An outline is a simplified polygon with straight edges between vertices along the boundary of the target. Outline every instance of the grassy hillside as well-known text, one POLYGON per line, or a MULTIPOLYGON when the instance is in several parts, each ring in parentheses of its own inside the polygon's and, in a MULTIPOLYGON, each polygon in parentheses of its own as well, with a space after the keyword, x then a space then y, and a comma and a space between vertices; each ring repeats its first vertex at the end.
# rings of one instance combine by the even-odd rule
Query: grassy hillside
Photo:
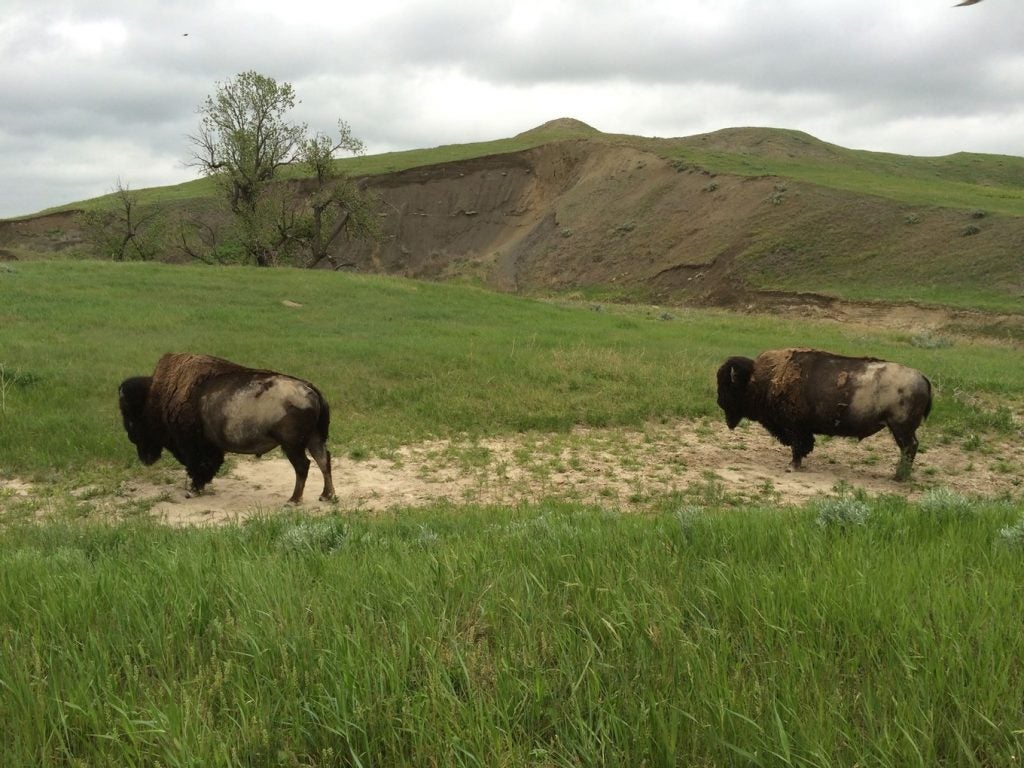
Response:
MULTIPOLYGON (((382 199, 382 239, 375 244, 336 242, 333 255, 358 271, 390 273, 430 279, 460 280, 538 295, 576 292, 623 301, 660 301, 758 307, 765 292, 812 293, 848 300, 923 304, 1018 314, 1024 302, 1024 274, 1020 256, 1024 233, 1024 158, 963 153, 932 159, 846 149, 793 130, 739 127, 691 137, 660 139, 604 134, 575 120, 557 120, 511 138, 338 160, 349 174, 368 178, 382 199)), ((215 206, 217 191, 212 179, 201 179, 181 185, 134 191, 142 208, 163 209, 144 232, 163 260, 186 259, 175 233, 181 213, 194 214, 216 233, 221 254, 234 254, 232 234, 215 206)), ((66 213, 18 222, 0 222, 0 258, 34 259, 60 253, 87 255, 93 251, 75 217, 66 213)), ((112 195, 54 210, 116 206, 112 195)))
MULTIPOLYGON (((603 135, 581 122, 556 120, 532 130, 505 139, 449 145, 344 158, 336 160, 336 166, 352 176, 369 176, 405 170, 418 167, 526 150, 546 143, 571 139, 598 138, 603 135)), ((140 205, 179 204, 211 198, 219 193, 212 179, 202 178, 175 185, 134 190, 140 205)), ((54 207, 39 213, 44 214, 70 210, 88 210, 115 207, 119 201, 114 193, 99 197, 54 207)), ((297 169, 285 169, 284 178, 301 178, 297 169)))
MULTIPOLYGON (((1024 216, 1024 158, 966 153, 930 158, 869 152, 827 143, 802 132, 777 128, 736 128, 681 138, 654 139, 620 134, 604 134, 578 121, 557 120, 509 138, 440 146, 339 160, 337 165, 353 176, 367 176, 444 163, 522 151, 542 144, 569 139, 602 140, 634 146, 676 162, 694 164, 712 172, 754 177, 777 176, 911 204, 1024 216)), ((177 184, 138 190, 140 204, 171 203, 214 196, 217 192, 209 178, 177 184)), ((112 195, 50 209, 44 212, 112 205, 116 200, 112 195)))
MULTIPOLYGON (((918 157, 850 149, 827 143, 799 131, 770 128, 734 128, 689 137, 657 139, 618 134, 604 134, 576 120, 556 120, 510 138, 341 159, 337 165, 353 176, 377 175, 417 167, 520 151, 555 141, 582 139, 623 144, 652 152, 675 162, 697 165, 711 172, 751 177, 774 176, 812 183, 823 187, 882 197, 910 204, 957 208, 1024 217, 1024 157, 963 153, 937 157, 918 157)), ((175 185, 137 190, 141 204, 173 203, 213 196, 217 190, 208 178, 175 185)), ((41 213, 109 206, 116 202, 114 194, 59 206, 41 213)))
POLYGON ((725 357, 779 346, 806 345, 900 360, 928 373, 940 393, 930 425, 956 434, 1011 427, 1008 404, 1019 403, 1024 393, 1017 348, 989 343, 921 343, 910 334, 777 318, 694 311, 674 313, 647 307, 595 312, 593 305, 534 301, 464 287, 336 273, 93 262, 26 262, 0 268, 0 387, 0 471, 41 473, 109 464, 134 466, 134 454, 119 425, 115 390, 124 377, 150 372, 160 354, 169 351, 205 352, 306 377, 320 385, 333 405, 332 449, 376 451, 428 436, 472 433, 481 435, 523 430, 564 430, 573 425, 636 425, 660 417, 719 417, 713 390, 715 369, 725 357))
POLYGON ((918 157, 849 149, 824 142, 798 131, 764 128, 729 129, 683 139, 671 139, 653 143, 648 146, 664 156, 699 165, 715 172, 749 176, 775 176, 808 182, 825 187, 886 198, 910 204, 967 209, 1018 216, 1024 215, 1024 157, 962 153, 938 157, 918 157))

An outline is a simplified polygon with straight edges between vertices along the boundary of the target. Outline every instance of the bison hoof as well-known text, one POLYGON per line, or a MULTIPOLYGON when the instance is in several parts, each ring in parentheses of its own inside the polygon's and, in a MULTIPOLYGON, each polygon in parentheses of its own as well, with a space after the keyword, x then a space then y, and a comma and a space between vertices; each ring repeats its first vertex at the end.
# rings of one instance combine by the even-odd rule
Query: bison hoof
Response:
POLYGON ((338 500, 336 494, 328 494, 324 493, 319 496, 319 501, 329 502, 333 502, 338 500))

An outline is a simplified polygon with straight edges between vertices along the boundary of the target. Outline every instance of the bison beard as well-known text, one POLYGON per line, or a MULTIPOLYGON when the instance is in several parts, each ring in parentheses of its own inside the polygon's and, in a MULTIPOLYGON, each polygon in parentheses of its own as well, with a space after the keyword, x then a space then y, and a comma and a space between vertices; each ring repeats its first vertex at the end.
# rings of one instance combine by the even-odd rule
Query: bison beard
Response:
POLYGON ((305 452, 313 456, 324 477, 323 501, 335 498, 330 466, 330 455, 326 448, 330 417, 329 406, 317 388, 310 383, 271 371, 246 368, 222 359, 202 355, 170 354, 161 357, 151 377, 133 377, 122 382, 119 400, 125 428, 143 463, 150 464, 157 460, 166 447, 186 469, 194 492, 201 492, 222 466, 226 452, 260 455, 280 445, 295 470, 296 484, 289 502, 301 501, 310 463, 305 452))
POLYGON ((792 448, 792 469, 799 469, 803 458, 813 450, 816 434, 865 438, 885 428, 889 429, 901 452, 896 478, 903 479, 909 475, 918 447, 916 430, 930 412, 932 396, 929 380, 913 368, 872 358, 853 358, 810 349, 767 350, 755 360, 743 357, 731 357, 717 370, 718 403, 724 412, 729 429, 735 428, 744 417, 759 422, 782 444, 792 448))

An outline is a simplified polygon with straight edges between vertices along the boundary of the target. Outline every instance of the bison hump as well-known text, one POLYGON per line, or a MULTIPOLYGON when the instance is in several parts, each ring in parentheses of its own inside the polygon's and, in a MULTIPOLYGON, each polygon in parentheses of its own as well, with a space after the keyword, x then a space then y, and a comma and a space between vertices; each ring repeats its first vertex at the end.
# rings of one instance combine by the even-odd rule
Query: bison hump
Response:
POLYGON ((754 377, 766 387, 769 398, 774 400, 784 399, 796 390, 802 377, 801 367, 796 358, 797 353, 804 350, 793 349, 767 350, 756 359, 754 377))
POLYGON ((166 427, 179 434, 196 434, 202 431, 199 400, 202 390, 211 379, 222 375, 247 371, 245 367, 217 357, 184 353, 168 353, 161 357, 154 371, 150 401, 158 413, 154 414, 166 427))

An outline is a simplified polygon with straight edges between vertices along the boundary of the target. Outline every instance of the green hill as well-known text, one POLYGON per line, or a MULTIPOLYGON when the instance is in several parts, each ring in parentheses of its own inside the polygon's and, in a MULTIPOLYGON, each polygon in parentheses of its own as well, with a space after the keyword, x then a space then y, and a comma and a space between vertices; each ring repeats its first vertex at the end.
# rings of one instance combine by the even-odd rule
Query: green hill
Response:
MULTIPOLYGON (((797 131, 767 128, 732 128, 698 136, 660 139, 608 134, 565 117, 507 139, 339 160, 339 166, 380 194, 383 237, 375 244, 343 243, 334 255, 350 269, 427 279, 466 281, 500 290, 543 295, 573 293, 586 297, 776 309, 794 303, 819 308, 840 300, 932 305, 1017 314, 1024 305, 1024 158, 961 153, 932 159, 846 149, 797 131)), ((0 224, 0 254, 23 260, 63 253, 86 257, 89 251, 72 211, 114 205, 109 195, 0 224)), ((217 222, 215 185, 203 179, 179 185, 137 191, 140 206, 217 222)), ((160 257, 171 262, 185 258, 169 236, 160 257)))

